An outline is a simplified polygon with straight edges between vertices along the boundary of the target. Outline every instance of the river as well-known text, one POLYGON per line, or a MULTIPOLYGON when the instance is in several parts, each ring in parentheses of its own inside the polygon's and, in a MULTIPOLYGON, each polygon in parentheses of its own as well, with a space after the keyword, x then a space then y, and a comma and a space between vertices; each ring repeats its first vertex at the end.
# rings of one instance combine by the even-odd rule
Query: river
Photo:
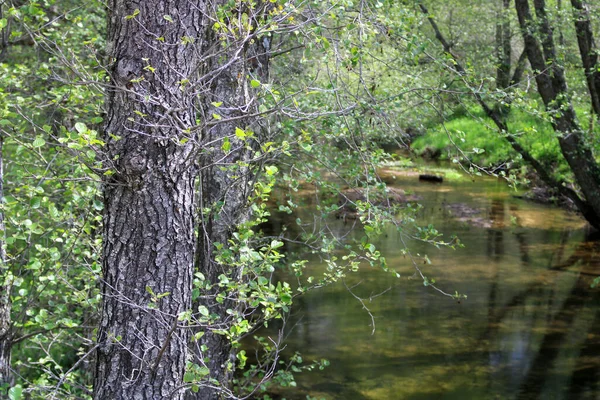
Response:
MULTIPOLYGON (((297 388, 276 390, 275 396, 290 400, 311 398, 338 399, 600 399, 600 312, 598 290, 589 288, 593 279, 600 274, 600 243, 590 234, 581 218, 565 210, 516 198, 516 192, 503 181, 488 177, 479 177, 436 184, 418 181, 415 176, 398 173, 393 186, 417 194, 423 207, 417 218, 422 224, 432 224, 448 238, 453 234, 458 235, 466 247, 458 249, 439 249, 419 242, 409 242, 411 253, 427 254, 432 263, 422 266, 425 274, 436 279, 436 285, 449 292, 459 291, 469 297, 458 302, 440 294, 414 276, 414 268, 403 254, 399 234, 393 227, 375 243, 401 278, 397 279, 377 269, 365 268, 347 277, 346 284, 354 294, 364 299, 375 321, 374 334, 371 317, 341 283, 313 291, 295 300, 293 313, 288 324, 286 355, 298 350, 306 361, 328 358, 330 367, 297 375, 297 388)), ((310 269, 325 268, 314 260, 310 269)))

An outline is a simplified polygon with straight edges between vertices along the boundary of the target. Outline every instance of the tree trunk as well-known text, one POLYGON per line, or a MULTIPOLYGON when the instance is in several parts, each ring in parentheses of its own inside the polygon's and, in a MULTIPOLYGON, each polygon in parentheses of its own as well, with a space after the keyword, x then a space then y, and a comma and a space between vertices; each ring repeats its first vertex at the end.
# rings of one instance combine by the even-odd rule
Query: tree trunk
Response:
POLYGON ((564 47, 566 44, 564 37, 563 28, 562 5, 562 0, 557 0, 556 5, 558 17, 558 25, 559 37, 558 42, 560 46, 564 47))
POLYGON ((496 42, 497 60, 498 64, 497 71, 496 84, 498 89, 504 89, 508 88, 511 82, 510 71, 511 73, 511 60, 512 54, 511 42, 510 21, 508 16, 508 12, 510 5, 510 0, 502 0, 502 7, 497 16, 496 29, 496 42))
POLYGON ((511 85, 518 85, 521 81, 526 68, 527 58, 527 54, 525 50, 523 50, 520 55, 514 70, 511 80, 511 85))
POLYGON ((600 71, 598 71, 598 56, 592 29, 589 11, 586 5, 581 0, 571 0, 574 14, 574 23, 577 36, 579 50, 585 74, 593 112, 600 118, 600 71))
MULTIPOLYGON (((4 213, 0 211, 0 399, 5 395, 4 389, 8 390, 12 383, 11 364, 12 331, 11 314, 11 300, 10 295, 11 291, 12 281, 6 260, 6 254, 4 238, 5 238, 5 230, 4 213)), ((0 137, 0 201, 4 198, 3 149, 3 137, 0 137)))
MULTIPOLYGON (((228 246, 232 233, 236 231, 238 225, 246 220, 248 214, 247 203, 252 175, 250 168, 244 164, 248 155, 245 142, 235 139, 236 126, 245 130, 243 106, 246 101, 244 93, 248 93, 245 84, 245 72, 241 59, 222 72, 214 81, 208 103, 223 103, 219 108, 210 107, 208 115, 216 112, 226 121, 207 130, 205 135, 208 143, 212 143, 211 151, 201 157, 202 169, 199 188, 200 210, 210 209, 210 212, 202 212, 198 235, 198 243, 196 257, 196 269, 203 273, 207 281, 214 284, 212 289, 203 293, 197 305, 204 305, 211 313, 223 317, 216 324, 221 330, 226 322, 228 309, 234 310, 239 307, 232 298, 236 294, 231 294, 223 301, 217 301, 216 296, 222 290, 216 283, 222 274, 237 281, 242 280, 241 271, 231 271, 231 267, 215 262, 214 252, 216 243, 228 246), (231 150, 224 152, 221 145, 225 139, 230 141, 231 150)), ((223 391, 229 388, 232 377, 235 358, 230 341, 224 335, 213 333, 209 327, 199 344, 205 346, 203 352, 196 348, 196 361, 205 363, 210 371, 210 377, 218 382, 220 386, 202 385, 197 393, 189 393, 186 398, 207 400, 224 398, 223 391)))
POLYGON ((106 96, 105 149, 105 163, 112 168, 113 174, 104 177, 103 306, 98 339, 99 346, 94 391, 94 399, 182 399, 189 332, 177 318, 191 308, 191 285, 195 247, 194 226, 197 141, 187 129, 195 125, 196 115, 194 103, 197 96, 194 92, 201 60, 198 50, 205 38, 204 20, 205 6, 203 1, 150 0, 134 3, 123 0, 113 0, 109 3, 108 52, 111 62, 111 86, 106 96))
MULTIPOLYGON (((210 70, 221 71, 214 79, 204 101, 207 115, 219 114, 222 121, 207 129, 203 141, 208 144, 201 158, 202 169, 199 188, 200 208, 202 212, 198 230, 198 243, 196 257, 196 269, 202 272, 209 283, 219 282, 219 276, 224 275, 236 282, 246 279, 242 269, 232 270, 231 266, 218 264, 214 256, 216 242, 227 248, 233 233, 237 231, 238 226, 248 220, 249 215, 248 200, 252 192, 258 166, 253 163, 251 159, 261 137, 262 129, 255 114, 258 110, 256 91, 250 84, 250 78, 266 83, 268 79, 269 50, 269 37, 258 37, 250 45, 245 37, 236 38, 228 37, 228 58, 212 58, 208 64, 210 70), (236 129, 242 129, 250 135, 243 139, 237 138, 236 129), (230 143, 229 150, 223 147, 224 140, 230 143), (230 63, 227 69, 222 68, 223 62, 230 63)), ((210 369, 210 378, 216 381, 219 385, 200 385, 198 393, 187 392, 186 398, 208 400, 225 398, 230 388, 235 368, 236 352, 229 339, 220 334, 213 333, 209 327, 194 350, 196 362, 202 361, 210 369)), ((203 305, 212 313, 222 317, 215 325, 221 329, 231 322, 227 310, 239 310, 244 305, 235 300, 235 293, 227 293, 226 300, 216 301, 216 296, 222 289, 213 284, 213 289, 204 291, 193 308, 203 305)), ((271 3, 257 2, 254 9, 247 12, 258 26, 271 3)))

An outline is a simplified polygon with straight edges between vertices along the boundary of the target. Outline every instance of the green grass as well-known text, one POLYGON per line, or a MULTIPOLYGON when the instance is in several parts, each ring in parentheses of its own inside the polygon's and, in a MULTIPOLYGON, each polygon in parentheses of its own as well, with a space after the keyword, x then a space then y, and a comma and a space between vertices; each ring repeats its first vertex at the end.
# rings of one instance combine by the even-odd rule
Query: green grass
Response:
MULTIPOLYGON (((438 152, 442 159, 454 160, 464 162, 467 158, 477 165, 486 167, 497 166, 507 162, 512 168, 521 167, 525 163, 499 132, 491 120, 483 115, 483 111, 478 106, 474 106, 469 109, 463 108, 450 117, 444 124, 439 124, 431 129, 424 135, 415 139, 411 145, 412 150, 419 155, 430 154, 438 152)), ((532 112, 515 109, 511 113, 508 119, 510 133, 537 159, 543 161, 554 169, 560 175, 568 175, 569 168, 563 158, 551 124, 532 112)), ((578 109, 578 114, 583 116, 581 122, 585 129, 587 125, 583 109, 578 109)))

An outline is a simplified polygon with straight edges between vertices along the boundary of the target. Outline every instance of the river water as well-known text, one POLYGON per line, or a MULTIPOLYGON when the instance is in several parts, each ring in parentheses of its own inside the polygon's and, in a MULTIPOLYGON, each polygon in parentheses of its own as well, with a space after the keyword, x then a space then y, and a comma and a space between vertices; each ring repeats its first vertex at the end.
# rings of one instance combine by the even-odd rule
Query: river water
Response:
MULTIPOLYGON (((367 399, 600 399, 600 308, 598 290, 589 288, 592 280, 600 274, 600 246, 577 215, 557 208, 516 198, 516 193, 502 181, 486 177, 436 184, 421 182, 413 175, 396 174, 393 186, 413 192, 423 206, 417 219, 425 224, 431 223, 447 237, 457 234, 466 246, 458 250, 436 248, 419 242, 408 243, 412 253, 427 254, 432 264, 422 266, 425 274, 436 279, 436 285, 447 291, 467 294, 468 298, 459 302, 426 287, 414 275, 415 269, 403 254, 399 233, 392 227, 376 244, 386 256, 389 266, 402 275, 398 280, 377 269, 365 268, 345 279, 354 294, 364 299, 375 321, 374 334, 371 317, 341 283, 317 290, 295 300, 287 331, 287 355, 299 350, 306 361, 325 358, 331 363, 328 368, 297 374, 297 388, 276 390, 275 396, 290 399, 367 399)), ((310 269, 324 268, 315 261, 310 269)))

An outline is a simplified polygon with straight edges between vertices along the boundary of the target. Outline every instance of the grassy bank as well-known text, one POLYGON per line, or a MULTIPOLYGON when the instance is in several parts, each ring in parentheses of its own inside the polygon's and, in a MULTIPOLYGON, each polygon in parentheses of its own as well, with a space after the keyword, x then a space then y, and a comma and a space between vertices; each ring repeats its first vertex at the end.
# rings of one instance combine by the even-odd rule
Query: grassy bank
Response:
MULTIPOLYGON (((520 156, 514 151, 489 118, 486 117, 480 107, 474 105, 469 107, 463 107, 450 116, 445 122, 434 125, 423 135, 414 140, 411 147, 416 154, 461 162, 471 162, 483 167, 494 168, 513 169, 523 167, 524 163, 520 156)), ((551 167, 557 173, 566 177, 569 170, 560 152, 553 128, 548 121, 543 119, 539 113, 514 109, 508 117, 508 123, 511 135, 517 139, 536 159, 541 160, 551 167)), ((582 115, 581 121, 586 129, 587 121, 584 110, 578 110, 578 114, 582 115)))

